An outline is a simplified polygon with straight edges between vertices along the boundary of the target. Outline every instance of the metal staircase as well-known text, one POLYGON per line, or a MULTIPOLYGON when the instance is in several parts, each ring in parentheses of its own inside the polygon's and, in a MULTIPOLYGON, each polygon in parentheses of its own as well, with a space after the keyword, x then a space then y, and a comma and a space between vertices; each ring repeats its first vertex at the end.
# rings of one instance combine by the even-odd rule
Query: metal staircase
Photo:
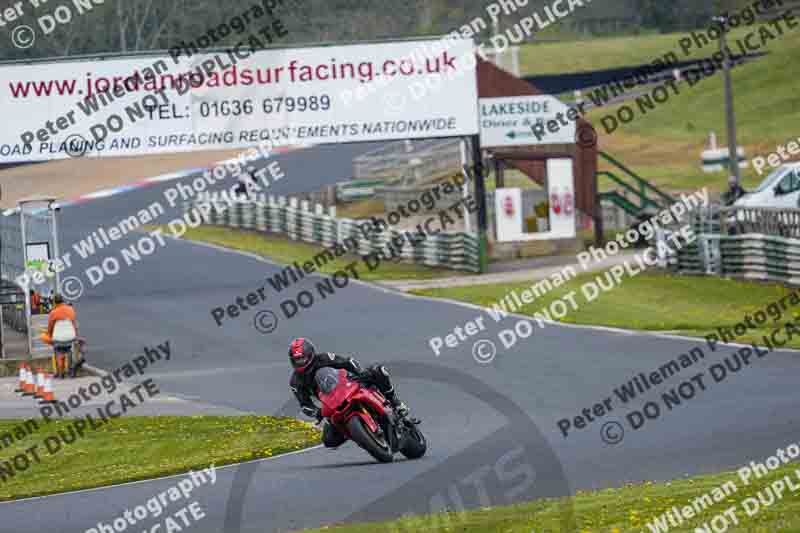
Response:
POLYGON ((601 200, 606 200, 621 208, 627 213, 634 217, 638 217, 644 209, 651 208, 657 210, 663 209, 675 202, 674 198, 659 189, 646 180, 642 178, 623 164, 605 152, 600 151, 599 155, 614 167, 616 167, 616 171, 597 171, 596 176, 608 178, 631 194, 622 194, 618 191, 603 192, 599 194, 601 200))

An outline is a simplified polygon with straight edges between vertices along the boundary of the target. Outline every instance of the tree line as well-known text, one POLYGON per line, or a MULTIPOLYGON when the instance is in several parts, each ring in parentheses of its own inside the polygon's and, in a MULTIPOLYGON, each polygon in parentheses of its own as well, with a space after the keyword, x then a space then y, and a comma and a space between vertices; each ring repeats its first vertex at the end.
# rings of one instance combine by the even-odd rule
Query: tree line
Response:
MULTIPOLYGON (((58 4, 50 2, 35 9, 25 0, 23 17, 0 28, 0 34, 5 33, 9 43, 0 50, 0 60, 13 60, 166 50, 184 41, 189 41, 237 15, 246 12, 263 0, 106 0, 98 3, 82 16, 74 15, 68 23, 40 27, 39 17, 50 14, 58 4), (10 45, 11 32, 17 24, 28 24, 38 33, 35 45, 24 50, 10 45)), ((487 21, 486 0, 284 0, 277 13, 289 33, 278 43, 282 46, 318 43, 346 42, 403 38, 446 34, 480 15, 487 21)), ((712 14, 742 6, 748 0, 585 0, 587 6, 561 22, 547 37, 558 39, 561 32, 570 38, 624 33, 683 31, 708 25, 712 14)), ((516 13, 500 16, 500 28, 512 25, 533 11, 552 4, 552 0, 531 0, 516 13)), ((217 43, 224 46, 236 43, 241 37, 233 34, 217 43)), ((487 42, 491 31, 486 30, 477 38, 487 42)), ((75 4, 71 1, 63 4, 71 7, 75 4)))

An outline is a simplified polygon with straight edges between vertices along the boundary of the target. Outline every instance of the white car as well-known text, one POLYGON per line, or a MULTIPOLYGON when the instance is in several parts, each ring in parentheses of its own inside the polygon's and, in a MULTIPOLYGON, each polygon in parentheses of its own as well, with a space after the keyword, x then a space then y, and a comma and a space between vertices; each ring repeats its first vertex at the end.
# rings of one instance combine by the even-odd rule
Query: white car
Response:
POLYGON ((800 208, 800 163, 790 163, 782 165, 768 175, 765 179, 756 189, 737 200, 734 205, 744 207, 800 208))

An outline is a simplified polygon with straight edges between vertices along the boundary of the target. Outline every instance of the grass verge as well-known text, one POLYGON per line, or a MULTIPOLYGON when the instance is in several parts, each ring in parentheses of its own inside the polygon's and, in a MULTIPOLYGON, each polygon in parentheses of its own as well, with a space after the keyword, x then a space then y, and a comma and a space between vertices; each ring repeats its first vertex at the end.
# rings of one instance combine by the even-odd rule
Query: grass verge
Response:
MULTIPOLYGON (((202 226, 197 228, 189 229, 183 237, 185 239, 205 242, 237 250, 250 252, 283 264, 291 264, 296 261, 300 265, 311 260, 322 251, 322 247, 303 242, 291 240, 278 235, 210 226, 202 226)), ((317 270, 323 273, 332 274, 343 269, 350 264, 356 261, 361 263, 356 269, 361 279, 375 281, 384 280, 431 279, 464 275, 458 271, 429 267, 421 265, 384 261, 372 271, 361 260, 358 256, 347 254, 319 266, 317 270)))
POLYGON ((398 533, 426 531, 451 531, 461 533, 522 533, 563 531, 562 522, 565 507, 570 505, 579 533, 612 533, 652 531, 694 532, 731 507, 739 523, 738 528, 730 520, 730 531, 744 531, 762 533, 800 531, 800 498, 787 488, 771 506, 761 504, 753 516, 748 516, 747 509, 755 509, 753 501, 759 491, 764 491, 764 499, 768 502, 767 486, 788 475, 796 487, 800 486, 800 472, 796 471, 797 465, 788 464, 746 484, 735 472, 701 476, 664 483, 647 483, 591 492, 580 492, 568 501, 561 499, 539 500, 519 505, 405 518, 389 522, 332 526, 316 530, 307 530, 306 533, 366 533, 381 531, 398 533), (674 507, 683 508, 691 505, 694 500, 709 494, 708 505, 696 516, 680 525, 659 529, 651 529, 646 525, 674 507), (714 490, 721 490, 720 499, 716 499, 714 490))
MULTIPOLYGON (((3 464, 35 445, 41 464, 31 460, 30 467, 12 476, 0 477, 0 501, 93 488, 187 472, 193 470, 269 457, 306 448, 319 443, 320 435, 313 425, 290 418, 259 416, 225 417, 217 416, 196 416, 186 417, 165 416, 161 417, 120 417, 97 429, 86 429, 83 437, 57 448, 53 441, 71 437, 68 428, 73 422, 68 419, 39 424, 38 429, 0 451, 0 473, 3 464), (49 454, 48 441, 54 452, 49 454)), ((21 420, 0 420, 0 435, 14 431, 21 420)))
MULTIPOLYGON (((685 276, 660 273, 643 273, 633 277, 627 277, 611 291, 603 292, 591 302, 587 302, 581 290, 582 286, 605 274, 605 272, 581 274, 517 310, 520 314, 532 316, 572 291, 576 291, 577 310, 571 310, 561 321, 566 323, 616 327, 625 329, 680 333, 684 335, 702 337, 724 326, 730 327, 744 320, 747 314, 751 315, 795 291, 782 285, 706 277, 685 276)), ((435 289, 413 290, 414 294, 457 300, 490 307, 512 291, 517 291, 518 295, 536 282, 497 284, 435 289)), ((760 329, 749 329, 746 334, 737 338, 741 342, 757 341, 762 344, 761 338, 785 323, 788 318, 800 316, 800 308, 789 307, 788 312, 778 320, 770 322, 760 329)), ((800 349, 800 338, 794 337, 786 346, 800 349)))

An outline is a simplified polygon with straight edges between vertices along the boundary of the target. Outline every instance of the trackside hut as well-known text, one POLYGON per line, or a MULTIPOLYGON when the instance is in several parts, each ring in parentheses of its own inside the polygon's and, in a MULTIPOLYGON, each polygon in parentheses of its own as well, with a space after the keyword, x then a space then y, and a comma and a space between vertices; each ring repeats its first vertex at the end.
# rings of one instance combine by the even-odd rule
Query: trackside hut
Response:
MULTIPOLYGON (((500 145, 490 146, 484 142, 482 147, 494 161, 497 186, 494 203, 486 202, 495 229, 488 234, 495 239, 489 252, 495 257, 572 253, 583 245, 575 234, 575 225, 582 215, 593 219, 596 236, 602 236, 602 218, 597 199, 597 148, 594 142, 576 142, 576 138, 596 139, 594 127, 574 112, 571 128, 562 128, 563 132, 572 132, 550 140, 551 144, 539 144, 530 124, 510 129, 507 135, 526 135, 530 145, 515 138, 511 146, 500 145), (503 171, 506 167, 519 170, 543 188, 537 199, 538 205, 523 205, 526 192, 504 188, 503 171)), ((551 111, 562 104, 525 80, 520 79, 490 63, 479 59, 477 72, 479 97, 486 106, 481 106, 482 120, 488 117, 495 121, 522 124, 515 118, 543 111, 551 111), (543 108, 545 102, 551 109, 543 108), (507 101, 514 105, 502 105, 507 101)), ((482 124, 482 136, 487 127, 499 124, 482 124)))

